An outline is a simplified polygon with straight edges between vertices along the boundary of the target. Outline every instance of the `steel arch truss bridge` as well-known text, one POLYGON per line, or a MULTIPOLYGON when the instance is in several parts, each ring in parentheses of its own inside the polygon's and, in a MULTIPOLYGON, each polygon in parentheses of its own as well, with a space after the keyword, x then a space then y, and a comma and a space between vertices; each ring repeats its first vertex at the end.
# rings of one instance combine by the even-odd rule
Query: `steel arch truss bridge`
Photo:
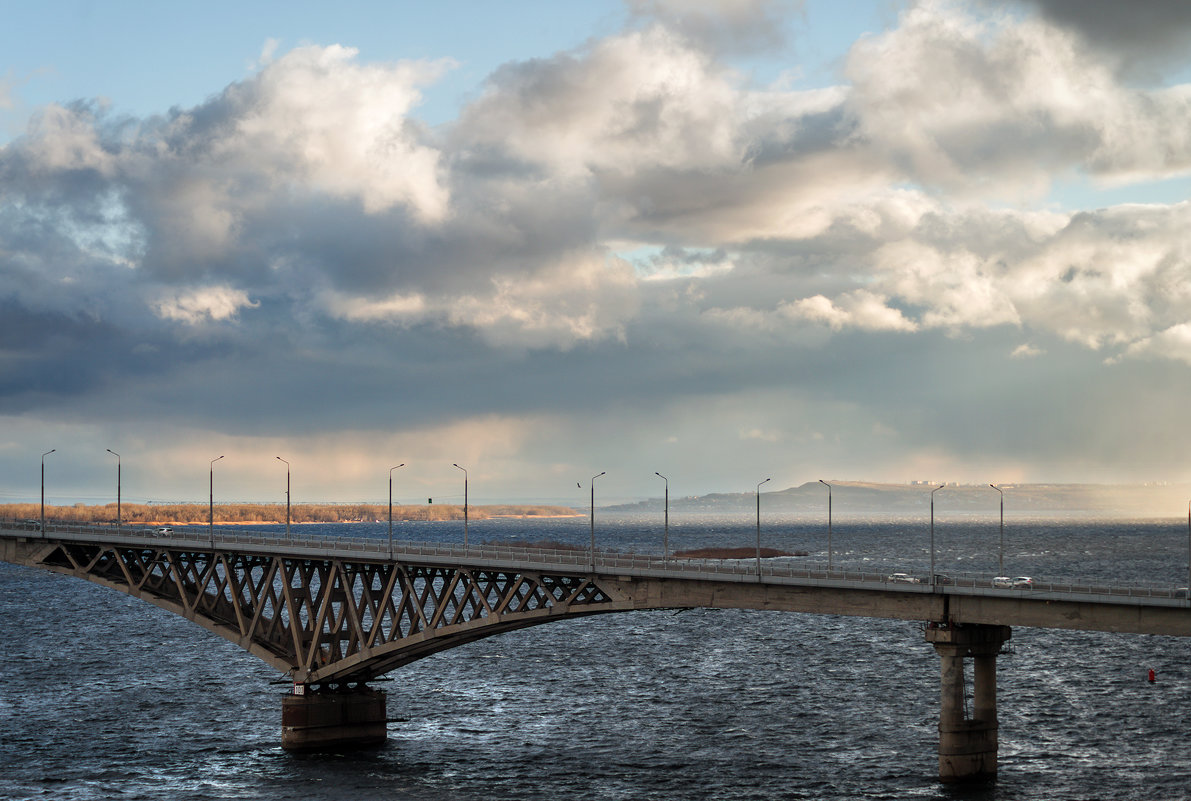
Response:
POLYGON ((350 560, 158 547, 59 542, 49 546, 35 561, 45 568, 87 579, 149 601, 192 620, 243 647, 304 684, 366 681, 422 657, 484 637, 562 618, 625 610, 628 603, 609 582, 602 586, 588 573, 411 564, 403 561, 350 560))

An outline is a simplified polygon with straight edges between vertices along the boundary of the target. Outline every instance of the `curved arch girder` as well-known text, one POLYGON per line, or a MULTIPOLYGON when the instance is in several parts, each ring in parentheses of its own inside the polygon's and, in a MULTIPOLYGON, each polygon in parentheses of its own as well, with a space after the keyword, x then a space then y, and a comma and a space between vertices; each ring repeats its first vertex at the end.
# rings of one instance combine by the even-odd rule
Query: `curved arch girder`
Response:
POLYGON ((377 561, 353 561, 162 547, 59 542, 45 544, 21 561, 119 590, 190 619, 305 683, 373 678, 411 661, 485 637, 551 621, 634 608, 588 574, 466 567, 449 567, 377 561))

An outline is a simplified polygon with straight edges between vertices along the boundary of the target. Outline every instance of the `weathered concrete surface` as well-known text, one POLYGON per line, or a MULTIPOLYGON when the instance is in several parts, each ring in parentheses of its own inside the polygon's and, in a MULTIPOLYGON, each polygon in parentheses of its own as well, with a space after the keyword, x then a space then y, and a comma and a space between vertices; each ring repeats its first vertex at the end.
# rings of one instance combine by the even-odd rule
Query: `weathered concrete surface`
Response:
POLYGON ((387 713, 385 692, 365 687, 359 687, 348 690, 315 692, 307 690, 307 694, 284 696, 282 710, 282 748, 291 751, 311 751, 361 748, 383 744, 387 736, 387 713))
POLYGON ((926 640, 934 645, 941 659, 939 739, 938 754, 940 780, 947 782, 993 779, 997 772, 998 742, 998 725, 996 695, 996 657, 1004 642, 1011 637, 1010 627, 979 625, 933 626, 926 628, 926 640), (966 713, 964 699, 965 695, 964 658, 973 658, 974 666, 973 708, 970 718, 966 713))
POLYGON ((601 586, 611 586, 633 609, 695 607, 762 609, 820 614, 1006 626, 1019 626, 1179 636, 1191 636, 1191 610, 1184 606, 1137 603, 1134 599, 1115 600, 1107 595, 1102 602, 1064 600, 1051 594, 1003 591, 999 594, 962 588, 938 587, 935 592, 909 591, 897 585, 843 587, 667 578, 647 579, 625 578, 600 578, 601 586))

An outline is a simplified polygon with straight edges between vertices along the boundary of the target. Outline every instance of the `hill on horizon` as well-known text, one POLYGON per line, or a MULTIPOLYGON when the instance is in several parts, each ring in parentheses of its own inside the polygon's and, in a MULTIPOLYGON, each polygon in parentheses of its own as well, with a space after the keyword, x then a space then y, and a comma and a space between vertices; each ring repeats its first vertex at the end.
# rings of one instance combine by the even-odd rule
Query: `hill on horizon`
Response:
MULTIPOLYGON (((1191 484, 1164 484, 1017 483, 1001 485, 1006 516, 1065 515, 1151 517, 1177 517, 1187 514, 1191 484)), ((871 515, 916 516, 929 514, 931 492, 939 483, 890 484, 876 482, 833 480, 831 494, 833 515, 871 515)), ((1000 512, 1000 494, 988 484, 946 484, 935 493, 935 514, 983 514, 1000 512)), ((786 514, 827 515, 828 488, 816 481, 785 489, 761 493, 762 512, 786 514)), ((736 513, 755 508, 756 496, 752 491, 671 498, 670 509, 675 512, 736 513)), ((661 497, 635 503, 603 507, 607 511, 629 512, 654 510, 662 504, 661 497)))

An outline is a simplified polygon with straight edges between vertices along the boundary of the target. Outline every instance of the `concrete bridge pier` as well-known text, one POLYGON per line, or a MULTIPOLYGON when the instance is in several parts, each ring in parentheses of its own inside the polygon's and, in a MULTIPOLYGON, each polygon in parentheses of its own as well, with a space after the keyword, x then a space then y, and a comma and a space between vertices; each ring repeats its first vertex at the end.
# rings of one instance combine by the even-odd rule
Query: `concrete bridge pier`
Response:
POLYGON ((386 694, 361 684, 322 686, 294 684, 294 693, 284 697, 282 707, 282 749, 290 751, 317 751, 359 748, 382 745, 387 739, 387 717, 386 694))
POLYGON ((939 730, 939 777, 941 781, 950 782, 995 778, 997 772, 998 726, 996 699, 996 657, 1005 641, 1011 638, 1011 627, 992 625, 932 624, 926 630, 926 640, 933 644, 941 659, 941 696, 939 730), (974 664, 972 709, 970 717, 966 710, 964 660, 970 656, 974 664))

